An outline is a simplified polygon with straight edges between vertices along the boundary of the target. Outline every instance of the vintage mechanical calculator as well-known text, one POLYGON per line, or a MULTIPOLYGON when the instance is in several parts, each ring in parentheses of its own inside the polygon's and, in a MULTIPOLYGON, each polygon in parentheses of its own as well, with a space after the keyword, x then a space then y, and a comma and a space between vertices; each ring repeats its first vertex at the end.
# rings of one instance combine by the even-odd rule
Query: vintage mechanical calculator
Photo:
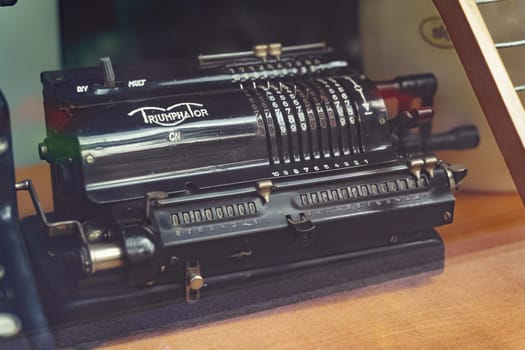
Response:
POLYGON ((241 287, 249 282, 319 267, 347 265, 371 257, 400 255, 432 246, 434 254, 406 260, 403 266, 427 264, 439 270, 443 265, 443 243, 433 228, 453 221, 454 193, 467 170, 441 161, 431 151, 443 148, 459 149, 475 146, 479 140, 474 127, 462 127, 441 135, 430 135, 431 106, 437 83, 432 74, 413 75, 374 83, 350 68, 347 61, 336 57, 324 43, 286 47, 276 44, 256 46, 252 51, 200 56, 198 62, 160 62, 114 67, 108 58, 102 58, 99 67, 42 73, 47 131, 47 137, 39 146, 40 156, 51 165, 55 213, 44 214, 30 180, 16 183, 17 190, 29 190, 38 214, 24 221, 23 229, 28 250, 48 316, 57 322, 174 298, 191 303, 220 288, 241 287), (389 114, 384 99, 396 99, 398 110, 389 114))

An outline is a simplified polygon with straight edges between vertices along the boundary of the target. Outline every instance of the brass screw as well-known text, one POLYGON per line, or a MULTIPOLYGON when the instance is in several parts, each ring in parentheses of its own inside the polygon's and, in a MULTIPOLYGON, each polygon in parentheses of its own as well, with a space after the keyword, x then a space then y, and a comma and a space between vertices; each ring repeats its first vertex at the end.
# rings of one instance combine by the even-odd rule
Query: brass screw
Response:
POLYGON ((93 164, 95 160, 96 159, 92 156, 94 155, 88 154, 85 159, 88 164, 93 164))
POLYGON ((382 125, 384 125, 386 123, 386 119, 383 117, 382 116, 379 120, 379 124, 382 125))

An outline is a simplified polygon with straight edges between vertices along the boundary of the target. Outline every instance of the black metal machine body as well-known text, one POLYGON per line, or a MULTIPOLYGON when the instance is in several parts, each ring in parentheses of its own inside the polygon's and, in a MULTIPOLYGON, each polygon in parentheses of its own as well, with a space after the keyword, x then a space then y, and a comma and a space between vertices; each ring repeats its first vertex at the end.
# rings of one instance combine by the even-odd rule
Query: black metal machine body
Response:
POLYGON ((41 157, 51 164, 55 211, 49 218, 42 211, 30 180, 16 186, 30 191, 42 223, 29 219, 25 224, 40 227, 42 235, 25 236, 51 318, 62 320, 159 299, 167 287, 171 298, 181 297, 192 303, 214 286, 230 286, 260 277, 332 263, 349 261, 360 256, 435 245, 441 253, 434 257, 442 267, 443 245, 433 228, 453 221, 454 191, 467 171, 443 163, 430 151, 434 145, 455 148, 474 146, 478 138, 468 129, 434 138, 412 133, 408 130, 427 123, 434 112, 426 107, 389 116, 383 97, 432 99, 437 83, 432 75, 411 76, 375 84, 350 68, 346 60, 335 58, 324 44, 288 47, 272 44, 256 46, 252 52, 200 56, 198 63, 158 63, 114 68, 108 59, 101 59, 101 67, 42 73, 48 138, 39 146, 41 157))

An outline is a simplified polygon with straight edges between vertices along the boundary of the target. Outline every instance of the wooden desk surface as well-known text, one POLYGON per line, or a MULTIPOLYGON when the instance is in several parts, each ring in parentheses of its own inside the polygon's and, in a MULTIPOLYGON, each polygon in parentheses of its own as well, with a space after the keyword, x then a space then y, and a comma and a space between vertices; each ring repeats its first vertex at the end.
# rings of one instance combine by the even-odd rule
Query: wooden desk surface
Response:
MULTIPOLYGON (((525 212, 517 194, 485 194, 459 193, 454 224, 439 228, 446 245, 445 273, 429 278, 414 276, 313 300, 184 330, 176 330, 108 343, 104 348, 111 349, 367 349, 443 349, 447 348, 478 349, 525 349, 525 212)), ((17 178, 33 177, 45 208, 51 209, 51 197, 49 187, 49 176, 44 167, 19 169, 17 178)), ((26 194, 22 194, 21 215, 33 213, 26 194)))

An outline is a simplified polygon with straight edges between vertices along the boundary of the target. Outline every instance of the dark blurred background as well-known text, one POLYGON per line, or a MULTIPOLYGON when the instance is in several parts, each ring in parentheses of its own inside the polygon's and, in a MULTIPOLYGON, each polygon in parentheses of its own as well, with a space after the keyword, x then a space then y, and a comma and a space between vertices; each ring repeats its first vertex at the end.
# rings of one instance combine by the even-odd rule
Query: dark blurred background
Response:
POLYGON ((360 63, 358 32, 358 0, 329 0, 297 1, 267 0, 263 1, 229 0, 218 1, 214 0, 91 0, 87 1, 59 0, 59 6, 63 64, 64 68, 97 64, 99 56, 111 56, 116 63, 172 58, 195 57, 201 53, 216 53, 251 49, 254 44, 277 42, 289 45, 326 41, 340 53, 350 56, 359 69, 360 63))

